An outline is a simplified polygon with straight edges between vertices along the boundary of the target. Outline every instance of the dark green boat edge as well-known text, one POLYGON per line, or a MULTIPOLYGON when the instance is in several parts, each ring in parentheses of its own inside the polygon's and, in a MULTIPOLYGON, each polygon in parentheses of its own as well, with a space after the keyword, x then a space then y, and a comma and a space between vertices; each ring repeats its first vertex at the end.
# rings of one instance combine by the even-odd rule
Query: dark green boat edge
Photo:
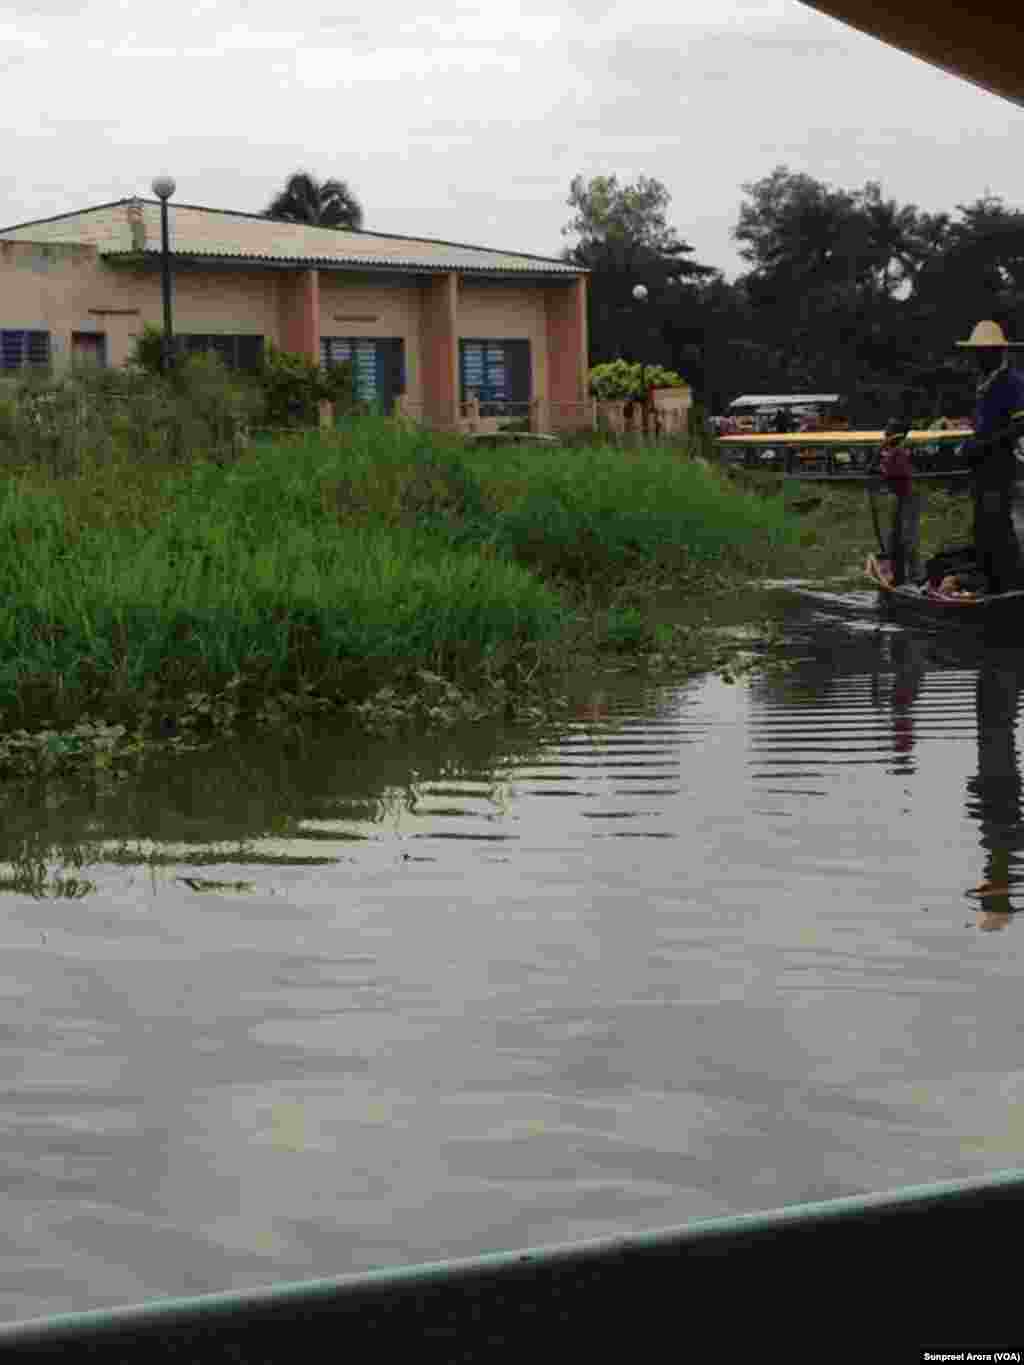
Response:
POLYGON ((601 1360, 614 1335, 626 1328, 659 1340, 679 1331, 678 1347, 710 1333, 722 1342, 758 1337, 768 1349, 780 1330, 792 1346, 832 1321, 831 1349, 855 1337, 877 1342, 878 1359, 919 1359, 908 1352, 966 1344, 972 1349, 1021 1350, 1024 1316, 1018 1306, 1016 1250, 1024 1208, 1024 1170, 805 1204, 631 1235, 200 1296, 167 1299, 0 1325, 0 1360, 24 1356, 80 1359, 268 1362, 416 1348, 417 1359, 492 1360, 529 1350, 582 1349, 601 1360))

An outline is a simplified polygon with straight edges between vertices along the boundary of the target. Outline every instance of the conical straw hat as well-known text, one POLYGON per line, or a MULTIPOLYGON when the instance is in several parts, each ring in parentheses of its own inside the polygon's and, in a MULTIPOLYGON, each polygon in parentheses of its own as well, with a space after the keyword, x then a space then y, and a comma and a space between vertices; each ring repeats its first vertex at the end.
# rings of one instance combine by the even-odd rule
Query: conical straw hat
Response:
POLYGON ((969 339, 965 341, 959 341, 955 344, 960 347, 983 348, 1015 348, 1021 344, 1008 342, 1001 326, 997 322, 990 320, 985 320, 977 323, 974 328, 969 339))

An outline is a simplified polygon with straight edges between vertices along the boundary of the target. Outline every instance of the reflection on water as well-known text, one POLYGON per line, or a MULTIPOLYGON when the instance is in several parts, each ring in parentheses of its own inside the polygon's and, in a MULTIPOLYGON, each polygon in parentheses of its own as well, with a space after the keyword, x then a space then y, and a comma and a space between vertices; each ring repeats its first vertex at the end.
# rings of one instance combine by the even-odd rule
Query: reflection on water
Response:
POLYGON ((534 733, 481 725, 439 738, 382 742, 321 730, 193 757, 136 784, 83 789, 49 802, 8 796, 2 823, 0 1051, 8 1101, 0 1124, 4 1249, 0 1313, 17 1316, 550 1243, 1024 1164, 1024 1070, 1019 1065, 1021 813, 1015 730, 1023 666, 1011 648, 878 618, 870 598, 776 598, 796 662, 790 674, 737 685, 610 674, 583 688, 569 717, 534 733))

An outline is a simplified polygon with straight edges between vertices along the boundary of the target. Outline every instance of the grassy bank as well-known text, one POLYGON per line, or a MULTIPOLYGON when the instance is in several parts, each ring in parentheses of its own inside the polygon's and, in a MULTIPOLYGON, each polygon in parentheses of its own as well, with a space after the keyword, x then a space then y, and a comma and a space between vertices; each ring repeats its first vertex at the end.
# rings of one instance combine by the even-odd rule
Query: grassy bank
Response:
POLYGON ((709 638, 649 626, 642 603, 652 584, 672 582, 705 593, 772 567, 794 551, 798 530, 778 499, 736 487, 712 468, 676 449, 610 447, 469 451, 461 442, 363 417, 330 434, 256 443, 234 460, 174 462, 104 453, 69 475, 22 463, 0 484, 0 567, 8 590, 0 624, 0 764, 8 770, 97 762, 104 767, 154 741, 185 746, 194 735, 326 708, 347 707, 361 725, 392 726, 407 718, 440 723, 502 709, 523 713, 554 693, 565 670, 590 655, 676 656, 698 667, 713 659, 709 638))

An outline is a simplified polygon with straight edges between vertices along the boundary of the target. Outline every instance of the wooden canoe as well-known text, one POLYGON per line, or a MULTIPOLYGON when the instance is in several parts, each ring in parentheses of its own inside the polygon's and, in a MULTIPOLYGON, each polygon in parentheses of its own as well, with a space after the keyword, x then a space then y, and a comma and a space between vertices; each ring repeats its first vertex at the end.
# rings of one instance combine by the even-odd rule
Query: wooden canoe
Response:
POLYGON ((1024 614, 1024 590, 1015 590, 1001 594, 970 597, 956 597, 933 590, 921 591, 918 587, 906 584, 895 587, 886 581, 879 572, 877 555, 870 554, 865 565, 865 573, 878 589, 882 598, 888 603, 911 609, 925 615, 950 619, 977 619, 989 615, 995 610, 1015 609, 1024 614))
POLYGON ((1021 1348, 1020 1312, 1013 1252, 1024 1212, 1024 1171, 1005 1171, 967 1179, 711 1219, 664 1230, 297 1283, 285 1283, 0 1325, 0 1358, 185 1365, 361 1361, 476 1362, 665 1360, 695 1360, 717 1338, 716 1358, 735 1359, 739 1340, 743 1359, 770 1355, 778 1345, 789 1360, 840 1358, 833 1346, 857 1340, 859 1359, 910 1361, 964 1342, 994 1352, 1021 1348))

